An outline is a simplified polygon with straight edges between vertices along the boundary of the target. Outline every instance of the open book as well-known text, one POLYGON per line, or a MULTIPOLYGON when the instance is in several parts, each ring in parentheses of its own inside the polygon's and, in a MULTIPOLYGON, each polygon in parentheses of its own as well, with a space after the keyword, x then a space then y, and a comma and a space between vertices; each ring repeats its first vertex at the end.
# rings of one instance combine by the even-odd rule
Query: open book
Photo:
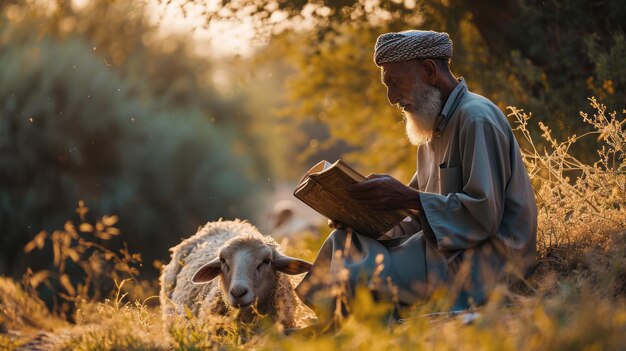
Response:
POLYGON ((412 213, 407 210, 375 210, 365 206, 350 197, 348 190, 349 184, 365 181, 365 177, 342 161, 338 160, 334 164, 327 161, 321 161, 309 170, 303 177, 294 191, 293 195, 327 218, 337 221, 351 228, 358 233, 373 238, 377 238, 392 228, 412 213))

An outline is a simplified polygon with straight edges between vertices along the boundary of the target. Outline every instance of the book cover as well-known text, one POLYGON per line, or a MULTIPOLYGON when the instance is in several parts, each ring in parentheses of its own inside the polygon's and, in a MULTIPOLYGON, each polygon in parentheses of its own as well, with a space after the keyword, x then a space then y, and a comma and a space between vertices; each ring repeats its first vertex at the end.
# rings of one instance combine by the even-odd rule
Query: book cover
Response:
POLYGON ((348 185, 366 180, 368 179, 341 160, 331 163, 325 160, 320 162, 307 171, 298 184, 293 195, 327 218, 337 221, 351 228, 358 233, 373 238, 377 238, 389 230, 411 214, 408 210, 375 210, 363 205, 351 198, 348 189, 348 185))

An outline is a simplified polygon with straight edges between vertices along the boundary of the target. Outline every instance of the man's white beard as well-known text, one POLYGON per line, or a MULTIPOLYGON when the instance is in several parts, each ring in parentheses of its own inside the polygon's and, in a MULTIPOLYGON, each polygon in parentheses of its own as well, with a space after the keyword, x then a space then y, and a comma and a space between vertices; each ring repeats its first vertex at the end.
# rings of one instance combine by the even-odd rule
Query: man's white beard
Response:
POLYGON ((443 103, 442 104, 441 92, 437 89, 422 82, 418 76, 412 90, 412 95, 413 101, 411 104, 411 110, 403 110, 406 126, 406 134, 411 144, 418 146, 426 143, 431 140, 435 126, 435 122, 441 111, 443 103))

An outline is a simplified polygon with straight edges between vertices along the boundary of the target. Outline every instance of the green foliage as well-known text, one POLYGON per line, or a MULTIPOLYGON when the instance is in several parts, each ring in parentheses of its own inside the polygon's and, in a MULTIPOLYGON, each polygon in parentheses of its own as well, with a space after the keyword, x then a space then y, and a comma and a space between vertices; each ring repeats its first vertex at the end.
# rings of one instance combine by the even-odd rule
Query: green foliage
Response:
MULTIPOLYGON (((380 70, 373 63, 373 44, 381 33, 399 29, 399 23, 374 24, 346 22, 330 25, 322 40, 316 32, 287 32, 275 37, 269 49, 259 54, 269 60, 282 60, 293 67, 294 74, 288 76, 286 95, 290 102, 276 114, 280 121, 288 120, 295 124, 305 125, 313 121, 327 126, 329 135, 310 140, 295 140, 307 146, 303 156, 317 154, 339 143, 347 143, 346 154, 341 156, 359 164, 362 169, 374 172, 392 172, 399 178, 408 181, 414 172, 415 162, 415 152, 404 136, 404 124, 401 112, 388 104, 384 85, 380 81, 380 70)), ((478 35, 464 22, 464 31, 468 37, 455 44, 455 51, 472 55, 480 65, 486 65, 485 57, 468 48, 477 46, 480 50, 481 42, 470 34, 478 35)), ((467 68, 472 74, 488 76, 489 72, 467 68)), ((460 62, 457 66, 468 67, 468 62, 460 62)))
MULTIPOLYGON (((414 152, 403 137, 404 129, 401 114, 388 107, 384 87, 380 82, 380 73, 372 63, 370 43, 374 42, 377 34, 375 30, 366 30, 350 24, 345 24, 336 29, 336 33, 328 34, 327 41, 315 46, 316 37, 311 35, 285 36, 279 45, 285 48, 292 48, 298 43, 306 42, 310 48, 310 53, 303 55, 299 52, 285 50, 288 62, 292 62, 300 73, 289 81, 288 93, 293 103, 283 111, 283 117, 300 116, 308 116, 330 126, 329 131, 331 141, 341 140, 351 145, 368 145, 367 156, 359 158, 365 169, 374 169, 393 170, 400 166, 408 170, 414 163, 414 152), (351 45, 342 45, 344 38, 351 38, 351 45)), ((363 156, 363 150, 359 149, 345 157, 354 160, 358 154, 363 156)), ((318 148, 327 147, 328 141, 320 140, 318 148)), ((409 179, 412 173, 406 172, 403 176, 409 179)))
MULTIPOLYGON (((295 70, 285 91, 291 102, 281 115, 300 122, 317 121, 327 125, 330 135, 310 142, 296 135, 292 142, 309 149, 304 154, 313 154, 342 142, 347 142, 351 160, 384 171, 397 171, 402 178, 412 170, 413 158, 401 137, 400 115, 386 104, 384 93, 371 58, 376 37, 384 32, 411 29, 429 29, 448 32, 455 44, 451 68, 455 74, 465 77, 471 90, 486 96, 503 109, 507 106, 518 106, 534 112, 544 122, 553 124, 558 137, 588 132, 588 127, 577 122, 575 117, 581 107, 571 103, 593 95, 611 109, 617 109, 626 98, 623 66, 625 12, 619 1, 588 2, 583 0, 570 2, 509 0, 499 2, 498 7, 487 1, 377 1, 373 3, 361 1, 329 1, 303 2, 277 1, 274 6, 263 6, 255 1, 229 2, 223 5, 227 12, 219 8, 207 9, 208 20, 231 18, 245 13, 255 18, 261 35, 273 34, 269 49, 260 54, 294 65, 295 70), (282 21, 272 21, 279 14, 287 18, 282 21)), ((587 150, 593 145, 585 139, 572 151, 587 162, 595 156, 587 150)))
MULTIPOLYGON (((215 74, 222 72, 230 66, 237 67, 237 62, 224 62, 196 54, 199 44, 192 41, 185 35, 163 34, 163 30, 152 18, 154 14, 147 2, 126 2, 102 0, 89 1, 83 8, 77 8, 71 0, 58 0, 54 16, 40 15, 35 23, 29 23, 44 33, 62 41, 77 38, 86 42, 93 48, 93 55, 117 73, 128 85, 128 94, 135 99, 149 104, 157 111, 165 113, 179 120, 185 120, 187 116, 197 116, 226 131, 234 140, 230 142, 238 155, 247 155, 246 173, 255 178, 264 179, 273 172, 267 161, 271 156, 260 152, 266 139, 253 127, 256 111, 249 102, 251 98, 239 89, 226 90, 214 84, 215 74)), ((28 6, 20 6, 15 12, 22 15, 29 12, 28 6)))
MULTIPOLYGON (((3 83, 0 90, 0 230, 3 234, 0 240, 0 270, 16 274, 25 269, 24 257, 18 258, 18 249, 42 230, 50 230, 61 227, 71 213, 70 209, 82 198, 98 213, 130 213, 118 224, 131 248, 151 247, 142 254, 148 262, 167 255, 167 249, 208 220, 224 217, 247 217, 253 197, 249 195, 253 187, 252 158, 247 156, 244 149, 233 151, 238 137, 234 129, 211 121, 199 107, 188 111, 153 100, 147 100, 132 92, 135 87, 94 54, 93 47, 79 37, 57 39, 47 35, 39 36, 27 30, 34 24, 25 16, 13 15, 0 26, 0 79, 3 83)), ((37 262, 30 262, 38 269, 46 260, 42 255, 37 262)))
POLYGON ((620 106, 625 99, 624 92, 626 85, 626 65, 623 64, 623 58, 626 53, 626 38, 624 32, 616 32, 610 38, 610 40, 599 38, 599 34, 593 34, 587 37, 585 42, 589 60, 593 65, 596 74, 588 78, 587 83, 594 96, 598 97, 599 100, 604 102, 609 106, 620 106))

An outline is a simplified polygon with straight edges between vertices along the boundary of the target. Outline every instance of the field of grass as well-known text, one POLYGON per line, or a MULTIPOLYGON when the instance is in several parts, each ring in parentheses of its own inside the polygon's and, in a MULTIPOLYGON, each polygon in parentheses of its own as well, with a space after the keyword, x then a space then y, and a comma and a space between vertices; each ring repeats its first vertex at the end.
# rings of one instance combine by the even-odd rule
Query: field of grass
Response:
MULTIPOLYGON (((104 217, 95 224, 86 223, 82 214, 80 224, 68 223, 65 228, 49 235, 44 232, 27 247, 27 251, 35 250, 48 242, 55 246, 55 272, 26 274, 22 283, 0 276, 0 350, 46 349, 77 350, 134 350, 275 349, 304 351, 321 349, 376 350, 386 349, 471 350, 622 350, 626 343, 626 133, 622 129, 624 113, 607 113, 602 105, 591 99, 596 112, 593 116, 582 115, 583 121, 593 127, 592 133, 562 141, 553 140, 547 126, 539 125, 550 147, 539 149, 528 130, 529 116, 522 111, 511 109, 510 116, 516 122, 528 168, 533 180, 539 208, 539 228, 538 237, 539 263, 536 271, 523 286, 497 289, 486 305, 463 314, 440 313, 440 307, 446 302, 446 293, 442 291, 426 304, 414 307, 401 322, 389 321, 391 306, 373 302, 368 294, 360 293, 349 317, 344 318, 336 329, 321 335, 292 334, 286 337, 279 327, 263 319, 252 325, 238 325, 226 319, 218 319, 202 325, 190 315, 182 317, 169 329, 161 322, 154 284, 133 279, 137 272, 134 264, 141 258, 126 251, 112 252, 84 238, 91 234, 106 239, 116 235, 115 217, 104 217), (569 153, 570 146, 582 137, 598 139, 598 161, 592 164, 584 164, 569 153), (66 309, 61 302, 53 313, 37 297, 35 286, 46 283, 58 289, 66 304, 71 302, 74 308, 66 309), (69 282, 64 261, 77 263, 85 277, 80 283, 69 282), (116 283, 110 296, 97 296, 94 284, 103 280, 116 283), (82 258, 86 253, 102 260, 82 258)), ((286 248, 289 254, 311 260, 323 238, 309 236, 290 241, 286 248)), ((310 313, 302 313, 301 319, 311 318, 310 313)), ((78 211, 87 210, 82 203, 78 211)))

